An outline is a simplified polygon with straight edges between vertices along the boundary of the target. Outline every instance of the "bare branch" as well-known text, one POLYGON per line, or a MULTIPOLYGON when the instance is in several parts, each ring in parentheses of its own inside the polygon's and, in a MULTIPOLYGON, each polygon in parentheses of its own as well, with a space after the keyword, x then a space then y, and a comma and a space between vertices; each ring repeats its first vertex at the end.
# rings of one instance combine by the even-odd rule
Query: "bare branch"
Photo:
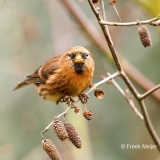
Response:
POLYGON ((132 109, 139 118, 144 121, 144 118, 141 113, 140 113, 135 105, 133 100, 130 95, 129 90, 126 90, 126 98, 130 105, 132 109))
POLYGON ((114 73, 115 74, 108 76, 110 77, 107 77, 99 82, 95 84, 94 85, 90 90, 86 93, 87 95, 94 90, 94 89, 102 84, 106 83, 106 82, 111 80, 112 79, 117 77, 121 75, 119 74, 121 73, 118 72, 114 73))
POLYGON ((139 95, 136 89, 131 82, 123 70, 121 73, 121 76, 124 81, 134 95, 137 100, 138 100, 138 97, 139 95))
POLYGON ((103 0, 100 0, 100 2, 102 13, 103 20, 106 21, 105 11, 104 7, 104 3, 103 0))
POLYGON ((139 96, 139 99, 144 99, 154 92, 160 88, 160 84, 156 86, 148 91, 142 95, 139 96))
MULTIPOLYGON (((132 109, 138 117, 142 120, 144 120, 143 116, 142 115, 138 110, 133 101, 133 100, 129 94, 129 91, 126 91, 126 94, 123 90, 114 79, 111 79, 111 81, 112 83, 123 96, 128 102, 130 105, 132 109)), ((110 76, 110 73, 107 73, 108 76, 110 76)), ((102 77, 103 79, 107 77, 102 77)))
POLYGON ((144 24, 153 25, 151 26, 158 26, 158 24, 156 25, 156 22, 154 21, 158 21, 160 18, 160 14, 159 16, 149 20, 141 21, 137 20, 134 22, 122 22, 124 23, 113 22, 103 21, 103 20, 98 22, 101 24, 111 26, 132 26, 144 24))
POLYGON ((153 140, 157 146, 157 147, 160 152, 160 140, 155 130, 154 129, 149 117, 145 104, 143 100, 142 100, 140 101, 139 102, 139 103, 142 113, 144 117, 144 121, 147 128, 153 140))

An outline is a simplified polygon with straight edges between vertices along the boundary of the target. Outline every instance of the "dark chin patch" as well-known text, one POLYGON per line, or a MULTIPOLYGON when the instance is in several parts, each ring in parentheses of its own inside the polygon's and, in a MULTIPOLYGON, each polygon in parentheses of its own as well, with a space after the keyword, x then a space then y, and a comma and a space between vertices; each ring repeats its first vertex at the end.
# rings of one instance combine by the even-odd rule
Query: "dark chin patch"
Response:
POLYGON ((74 66, 74 68, 77 74, 82 74, 84 69, 84 63, 75 63, 74 66))

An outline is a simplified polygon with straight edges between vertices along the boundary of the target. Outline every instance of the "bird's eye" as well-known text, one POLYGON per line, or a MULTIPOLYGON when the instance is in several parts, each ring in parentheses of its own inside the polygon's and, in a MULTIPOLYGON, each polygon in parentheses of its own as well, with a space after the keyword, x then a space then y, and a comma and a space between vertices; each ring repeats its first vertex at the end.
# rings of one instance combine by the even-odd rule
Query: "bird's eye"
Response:
POLYGON ((72 59, 74 59, 75 55, 76 54, 73 54, 69 53, 68 56, 69 57, 72 59))
POLYGON ((84 59, 88 58, 89 54, 88 53, 84 53, 82 56, 84 59))

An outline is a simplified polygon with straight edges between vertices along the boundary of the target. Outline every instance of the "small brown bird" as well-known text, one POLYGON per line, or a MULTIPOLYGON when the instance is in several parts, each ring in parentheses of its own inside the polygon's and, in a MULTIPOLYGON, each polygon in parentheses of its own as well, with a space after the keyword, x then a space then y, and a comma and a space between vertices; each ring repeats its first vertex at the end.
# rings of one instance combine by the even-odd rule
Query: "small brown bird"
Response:
POLYGON ((67 52, 51 58, 45 64, 41 66, 32 74, 26 77, 26 79, 22 82, 18 83, 18 84, 13 90, 13 91, 33 83, 36 87, 40 96, 44 99, 52 101, 58 104, 61 99, 62 98, 67 95, 68 96, 76 97, 89 87, 92 83, 92 79, 94 71, 94 62, 91 54, 88 50, 84 48, 79 46, 75 46, 67 51, 67 52))

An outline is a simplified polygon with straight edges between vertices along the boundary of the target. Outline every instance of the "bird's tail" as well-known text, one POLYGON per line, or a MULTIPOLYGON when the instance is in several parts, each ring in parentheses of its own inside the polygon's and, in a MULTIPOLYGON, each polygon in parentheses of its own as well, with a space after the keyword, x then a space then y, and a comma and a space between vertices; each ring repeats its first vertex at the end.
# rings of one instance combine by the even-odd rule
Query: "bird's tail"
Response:
POLYGON ((27 76, 25 80, 21 82, 20 81, 14 89, 13 87, 13 91, 14 91, 21 88, 33 83, 34 84, 38 84, 44 82, 38 77, 33 76, 35 75, 29 75, 31 76, 27 76))
POLYGON ((21 88, 26 86, 34 82, 31 82, 27 79, 23 81, 18 83, 16 87, 13 88, 13 92, 14 91, 21 88))

